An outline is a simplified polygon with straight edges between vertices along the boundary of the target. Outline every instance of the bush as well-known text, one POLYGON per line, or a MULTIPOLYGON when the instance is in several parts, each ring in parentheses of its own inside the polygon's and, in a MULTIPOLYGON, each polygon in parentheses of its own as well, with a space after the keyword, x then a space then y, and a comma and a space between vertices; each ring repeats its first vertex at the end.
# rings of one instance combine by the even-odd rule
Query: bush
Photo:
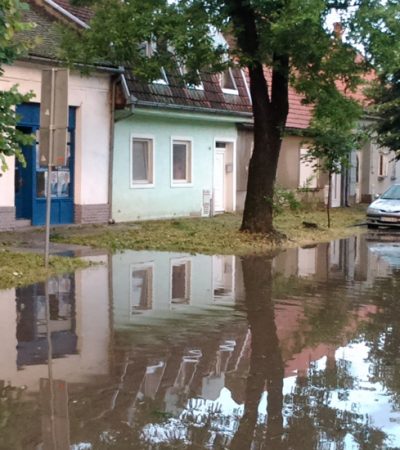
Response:
POLYGON ((301 203, 298 199, 293 191, 289 190, 276 186, 274 190, 273 206, 273 210, 275 215, 281 214, 286 208, 292 211, 296 211, 301 209, 301 203))

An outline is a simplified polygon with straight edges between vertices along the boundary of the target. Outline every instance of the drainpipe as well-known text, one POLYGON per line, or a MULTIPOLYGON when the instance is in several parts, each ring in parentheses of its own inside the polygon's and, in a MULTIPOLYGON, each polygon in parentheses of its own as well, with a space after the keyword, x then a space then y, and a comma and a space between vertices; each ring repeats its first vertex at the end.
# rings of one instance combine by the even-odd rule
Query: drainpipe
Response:
POLYGON ((122 89, 126 100, 126 104, 129 108, 129 113, 123 117, 124 119, 134 114, 134 107, 137 99, 132 95, 129 92, 125 77, 123 73, 124 69, 120 67, 120 75, 111 80, 110 115, 110 132, 109 155, 108 187, 108 193, 109 215, 108 223, 111 224, 115 223, 112 215, 113 182, 113 169, 114 147, 115 123, 119 120, 115 118, 115 109, 116 87, 117 83, 121 82, 122 89))
POLYGON ((110 108, 110 131, 109 154, 109 160, 108 183, 108 194, 109 214, 108 223, 110 224, 114 223, 114 219, 112 217, 112 206, 113 184, 113 166, 114 144, 114 128, 115 106, 115 100, 116 84, 118 80, 118 77, 111 80, 111 85, 110 108))

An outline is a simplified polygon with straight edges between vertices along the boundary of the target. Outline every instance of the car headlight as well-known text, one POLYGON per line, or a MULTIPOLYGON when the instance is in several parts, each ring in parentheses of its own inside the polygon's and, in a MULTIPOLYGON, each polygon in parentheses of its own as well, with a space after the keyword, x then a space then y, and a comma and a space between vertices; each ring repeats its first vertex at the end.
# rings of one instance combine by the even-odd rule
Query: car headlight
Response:
POLYGON ((375 208, 368 207, 367 210, 367 214, 376 215, 380 214, 382 212, 379 209, 375 208))

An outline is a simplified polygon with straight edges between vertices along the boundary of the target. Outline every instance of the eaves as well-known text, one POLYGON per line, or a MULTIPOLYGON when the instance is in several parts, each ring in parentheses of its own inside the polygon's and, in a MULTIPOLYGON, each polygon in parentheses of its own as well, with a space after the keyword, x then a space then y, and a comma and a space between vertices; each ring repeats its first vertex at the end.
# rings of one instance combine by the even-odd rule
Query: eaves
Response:
POLYGON ((130 105, 133 113, 137 107, 139 108, 150 111, 152 115, 163 114, 163 111, 167 111, 181 113, 188 113, 204 115, 212 115, 216 117, 216 119, 224 120, 224 118, 230 118, 233 122, 239 118, 246 123, 252 123, 253 119, 253 114, 250 112, 210 108, 191 106, 187 105, 169 104, 141 100, 137 100, 134 104, 130 105))

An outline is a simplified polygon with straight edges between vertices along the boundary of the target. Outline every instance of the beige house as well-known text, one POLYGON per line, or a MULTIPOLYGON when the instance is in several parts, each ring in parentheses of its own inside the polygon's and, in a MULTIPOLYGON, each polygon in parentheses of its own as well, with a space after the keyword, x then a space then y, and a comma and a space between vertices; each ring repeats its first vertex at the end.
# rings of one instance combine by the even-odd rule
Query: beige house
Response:
MULTIPOLYGON (((97 67, 90 77, 84 77, 75 72, 70 73, 69 84, 69 119, 68 160, 65 166, 56 167, 52 175, 54 190, 52 194, 52 223, 71 223, 106 222, 109 218, 109 162, 112 115, 111 98, 110 94, 112 79, 115 70, 109 67, 97 67)), ((42 70, 46 68, 57 67, 57 48, 60 37, 54 24, 66 22, 75 27, 84 27, 85 9, 68 10, 59 5, 67 2, 40 1, 32 0, 29 3, 30 9, 25 14, 26 21, 35 23, 36 27, 25 35, 23 39, 37 40, 37 44, 26 57, 17 61, 11 66, 3 66, 4 74, 0 79, 0 89, 8 89, 15 84, 22 93, 33 92, 34 96, 29 104, 24 104, 17 107, 17 111, 20 116, 19 129, 23 132, 37 136, 36 144, 22 148, 27 164, 25 168, 13 158, 8 158, 8 170, 0 175, 0 230, 11 229, 19 226, 40 225, 45 222, 45 196, 43 188, 47 179, 47 170, 40 167, 38 163, 38 136, 42 70), (84 16, 78 17, 76 12, 81 12, 84 16)))

